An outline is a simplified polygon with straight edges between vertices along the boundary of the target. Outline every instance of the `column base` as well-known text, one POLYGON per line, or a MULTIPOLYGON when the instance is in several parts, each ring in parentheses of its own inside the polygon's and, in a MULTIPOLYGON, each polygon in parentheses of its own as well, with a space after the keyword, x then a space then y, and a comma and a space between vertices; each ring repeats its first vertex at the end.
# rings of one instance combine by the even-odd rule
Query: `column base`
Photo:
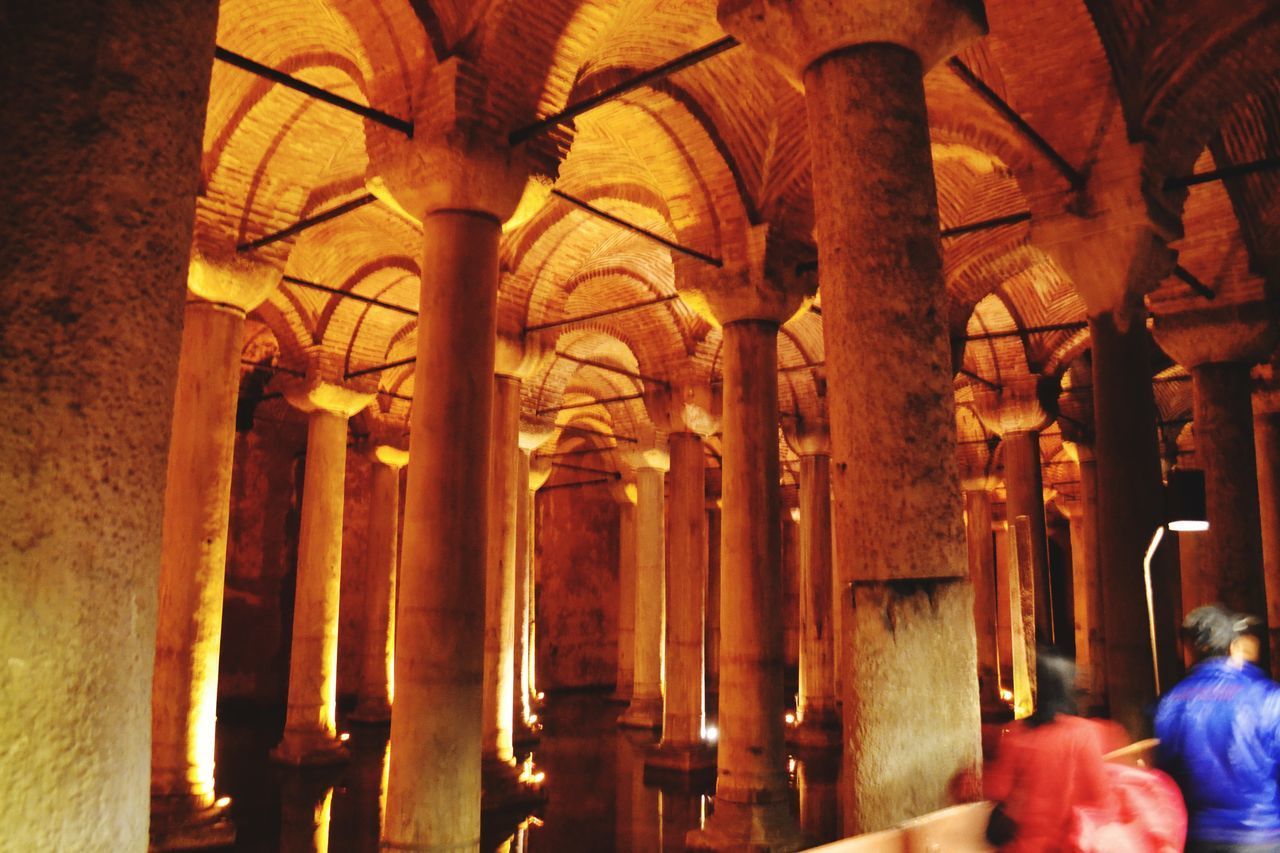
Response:
POLYGON ((482 811, 487 813, 530 808, 545 803, 547 799, 543 781, 535 775, 531 778, 522 776, 522 766, 514 761, 508 762, 486 757, 482 759, 482 811))
POLYGON ((347 717, 349 721, 365 725, 388 725, 391 719, 392 709, 390 703, 383 699, 367 699, 361 698, 353 712, 347 717))
POLYGON ((654 698, 633 698, 625 711, 618 719, 617 723, 620 727, 646 729, 661 729, 663 721, 663 701, 661 697, 654 698))
POLYGON ((617 704, 626 705, 630 703, 632 698, 632 689, 629 687, 618 687, 608 696, 607 701, 612 704, 617 704))
POLYGON ((198 805, 191 797, 152 796, 149 852, 156 853, 167 851, 194 850, 228 846, 234 843, 236 838, 236 829, 229 817, 229 804, 205 806, 198 805))
POLYGON ((350 756, 345 744, 337 738, 325 733, 295 733, 286 731, 284 738, 269 754, 271 760, 277 763, 295 767, 325 766, 347 762, 350 756))
POLYGON ((716 766, 716 747, 706 743, 674 744, 663 742, 646 754, 644 762, 644 779, 658 781, 675 777, 698 777, 705 776, 714 781, 716 766))
POLYGON ((802 834, 786 800, 764 803, 732 803, 716 797, 713 814, 708 817, 703 827, 689 832, 686 837, 686 849, 692 851, 750 851, 754 853, 791 853, 805 848, 802 834))
POLYGON ((825 750, 839 747, 843 738, 841 717, 832 709, 807 709, 803 718, 795 727, 787 729, 785 736, 786 743, 801 749, 825 750))

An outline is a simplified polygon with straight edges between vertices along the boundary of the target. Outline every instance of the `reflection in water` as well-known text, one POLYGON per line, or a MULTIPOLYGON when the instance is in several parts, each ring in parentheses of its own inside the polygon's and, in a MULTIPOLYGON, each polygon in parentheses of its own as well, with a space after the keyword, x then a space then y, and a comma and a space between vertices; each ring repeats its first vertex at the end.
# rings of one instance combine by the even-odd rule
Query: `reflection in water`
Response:
MULTIPOLYGON (((536 750, 538 771, 545 772, 549 801, 535 813, 486 815, 480 848, 487 853, 664 853, 684 850, 684 835, 703 821, 711 805, 710 787, 644 779, 644 756, 657 740, 653 735, 617 729, 617 708, 598 695, 554 696, 541 716, 545 727, 536 750)), ((349 742, 351 764, 326 770, 287 770, 271 764, 266 757, 278 734, 279 720, 230 718, 219 722, 218 791, 231 797, 239 836, 234 850, 261 853, 376 852, 385 804, 388 748, 386 728, 355 729, 349 742)), ((796 761, 797 806, 803 830, 816 843, 835 839, 838 825, 836 783, 839 762, 796 761)))

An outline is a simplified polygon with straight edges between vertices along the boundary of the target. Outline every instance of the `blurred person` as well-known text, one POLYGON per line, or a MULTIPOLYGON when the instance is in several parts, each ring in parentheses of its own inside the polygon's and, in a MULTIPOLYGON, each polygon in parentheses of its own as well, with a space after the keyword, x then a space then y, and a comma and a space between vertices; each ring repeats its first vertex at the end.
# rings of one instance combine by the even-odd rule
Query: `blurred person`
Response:
POLYGON ((1280 688, 1256 664, 1261 644, 1253 632, 1258 620, 1216 604, 1194 609, 1184 620, 1183 633, 1197 662, 1183 680, 1161 699, 1155 721, 1158 765, 1175 779, 1183 794, 1189 815, 1188 850, 1192 853, 1280 853, 1280 785, 1276 779, 1280 766, 1280 688))
POLYGON ((1037 706, 1031 716, 1012 724, 1000 742, 994 763, 988 768, 984 781, 986 796, 999 804, 988 835, 1003 853, 1057 853, 1073 850, 1076 816, 1080 809, 1106 811, 1110 804, 1103 758, 1104 729, 1092 721, 1077 716, 1074 663, 1050 651, 1039 651, 1036 662, 1037 706))

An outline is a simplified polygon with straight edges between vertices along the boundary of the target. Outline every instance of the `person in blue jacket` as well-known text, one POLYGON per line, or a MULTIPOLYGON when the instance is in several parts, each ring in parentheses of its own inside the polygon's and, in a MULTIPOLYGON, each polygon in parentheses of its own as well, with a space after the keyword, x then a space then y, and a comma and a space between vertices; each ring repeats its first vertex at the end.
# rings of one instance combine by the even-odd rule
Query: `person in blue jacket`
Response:
POLYGON ((1155 720, 1158 765, 1176 780, 1185 798, 1189 819, 1187 852, 1192 853, 1280 853, 1280 687, 1257 666, 1259 643, 1252 631, 1258 620, 1228 610, 1219 604, 1193 609, 1182 626, 1197 661, 1187 676, 1160 701, 1155 720))

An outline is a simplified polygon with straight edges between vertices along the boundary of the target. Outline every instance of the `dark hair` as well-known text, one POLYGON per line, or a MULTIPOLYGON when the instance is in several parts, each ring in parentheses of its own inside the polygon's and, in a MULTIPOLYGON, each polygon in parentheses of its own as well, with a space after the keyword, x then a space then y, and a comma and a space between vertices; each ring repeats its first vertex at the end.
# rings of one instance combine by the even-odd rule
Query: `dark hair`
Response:
POLYGON ((1183 636, 1191 645, 1198 660, 1229 655, 1231 645, 1239 633, 1236 627, 1237 623, 1242 621, 1247 623, 1247 618, 1239 617, 1219 604, 1209 604, 1194 609, 1185 617, 1182 627, 1183 636))
POLYGON ((1037 698, 1035 711, 1025 721, 1026 725, 1033 728, 1053 722, 1059 714, 1077 714, 1075 677, 1076 673, 1074 662, 1051 649, 1043 648, 1038 650, 1036 664, 1037 698))

